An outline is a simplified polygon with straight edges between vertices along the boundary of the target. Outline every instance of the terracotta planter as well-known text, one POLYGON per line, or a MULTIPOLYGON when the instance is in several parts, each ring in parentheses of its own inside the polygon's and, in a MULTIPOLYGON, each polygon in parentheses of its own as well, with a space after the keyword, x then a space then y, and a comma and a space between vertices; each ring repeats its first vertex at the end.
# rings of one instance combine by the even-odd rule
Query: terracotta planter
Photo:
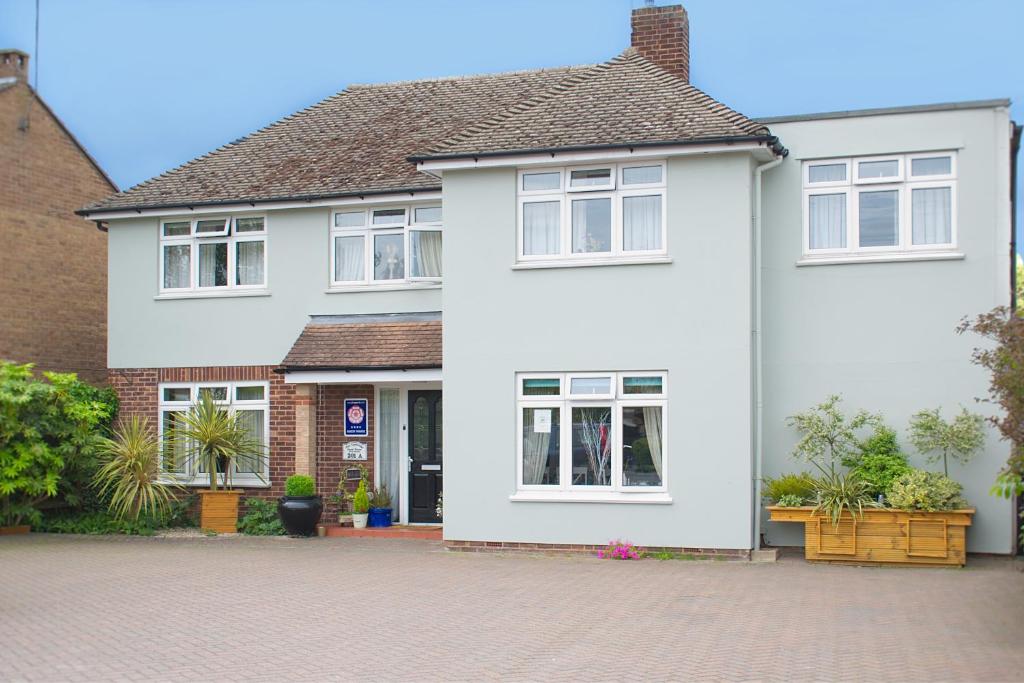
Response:
POLYGON ((231 490, 200 490, 199 494, 201 499, 201 511, 200 528, 213 531, 219 533, 237 533, 239 501, 243 491, 231 490))
POLYGON ((909 511, 890 509, 866 509, 861 516, 852 517, 846 512, 835 526, 828 517, 816 512, 813 507, 790 507, 768 506, 771 521, 804 523, 805 527, 805 559, 810 561, 876 565, 887 564, 914 566, 963 566, 966 562, 966 529, 972 522, 973 508, 939 512, 909 511))
POLYGON ((31 529, 31 525, 20 525, 16 526, 0 527, 0 536, 28 534, 31 529))

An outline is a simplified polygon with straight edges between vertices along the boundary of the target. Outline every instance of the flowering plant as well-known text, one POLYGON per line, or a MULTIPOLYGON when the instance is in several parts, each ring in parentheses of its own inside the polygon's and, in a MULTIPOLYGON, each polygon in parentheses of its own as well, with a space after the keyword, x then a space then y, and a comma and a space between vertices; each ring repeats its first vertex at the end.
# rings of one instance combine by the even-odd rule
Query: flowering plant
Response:
POLYGON ((611 542, 603 550, 598 550, 597 555, 599 559, 615 559, 619 560, 640 559, 641 551, 639 547, 627 541, 616 540, 611 542))

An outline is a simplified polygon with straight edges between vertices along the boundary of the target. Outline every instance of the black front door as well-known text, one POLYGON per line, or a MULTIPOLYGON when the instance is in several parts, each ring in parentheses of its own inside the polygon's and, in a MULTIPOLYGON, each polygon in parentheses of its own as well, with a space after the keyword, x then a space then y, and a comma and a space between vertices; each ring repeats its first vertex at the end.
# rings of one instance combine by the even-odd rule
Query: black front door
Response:
POLYGON ((442 392, 438 390, 410 390, 408 394, 409 406, 409 451, 410 457, 409 506, 409 521, 415 523, 441 522, 436 512, 438 499, 442 492, 442 392))

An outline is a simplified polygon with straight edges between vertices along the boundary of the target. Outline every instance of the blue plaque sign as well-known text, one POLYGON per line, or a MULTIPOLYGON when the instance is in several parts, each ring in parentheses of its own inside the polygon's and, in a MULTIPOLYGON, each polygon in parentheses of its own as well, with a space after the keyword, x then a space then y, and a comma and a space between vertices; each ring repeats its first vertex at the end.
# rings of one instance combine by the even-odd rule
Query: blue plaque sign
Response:
POLYGON ((345 421, 345 436, 368 436, 368 399, 345 399, 344 403, 345 421))

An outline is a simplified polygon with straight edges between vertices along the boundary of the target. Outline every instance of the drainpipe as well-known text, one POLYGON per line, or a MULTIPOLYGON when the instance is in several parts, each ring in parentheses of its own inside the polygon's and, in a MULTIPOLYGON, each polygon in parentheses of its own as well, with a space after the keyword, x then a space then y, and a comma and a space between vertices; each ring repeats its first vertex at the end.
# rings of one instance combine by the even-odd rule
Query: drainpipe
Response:
POLYGON ((754 310, 755 308, 753 338, 754 336, 755 394, 754 454, 754 475, 753 479, 754 495, 754 528, 753 549, 761 550, 761 515, 762 497, 761 493, 763 436, 763 366, 762 311, 763 307, 762 264, 763 221, 762 212, 763 203, 762 198, 763 173, 780 165, 784 160, 785 156, 780 156, 771 161, 756 167, 754 171, 755 188, 754 207, 754 310))

